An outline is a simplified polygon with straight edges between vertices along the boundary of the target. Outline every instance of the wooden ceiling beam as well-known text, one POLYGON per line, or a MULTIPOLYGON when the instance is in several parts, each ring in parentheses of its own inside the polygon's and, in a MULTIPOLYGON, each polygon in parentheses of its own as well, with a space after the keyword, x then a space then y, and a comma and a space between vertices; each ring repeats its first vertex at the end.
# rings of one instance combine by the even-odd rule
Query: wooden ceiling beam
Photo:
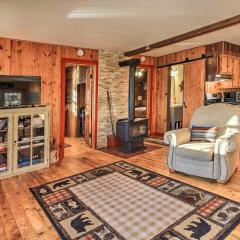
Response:
POLYGON ((125 52, 125 56, 131 56, 144 53, 152 50, 174 44, 189 39, 203 35, 209 33, 239 24, 240 24, 240 15, 238 15, 233 17, 211 24, 191 31, 163 40, 159 42, 153 43, 153 44, 138 48, 137 49, 125 52))

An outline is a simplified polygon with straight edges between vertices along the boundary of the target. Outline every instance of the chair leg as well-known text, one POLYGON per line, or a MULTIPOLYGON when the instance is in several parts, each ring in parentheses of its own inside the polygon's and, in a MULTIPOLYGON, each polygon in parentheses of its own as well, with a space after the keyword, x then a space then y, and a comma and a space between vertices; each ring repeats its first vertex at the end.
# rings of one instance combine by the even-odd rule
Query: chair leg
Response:
POLYGON ((176 173, 176 170, 172 169, 169 169, 169 172, 172 173, 176 173))

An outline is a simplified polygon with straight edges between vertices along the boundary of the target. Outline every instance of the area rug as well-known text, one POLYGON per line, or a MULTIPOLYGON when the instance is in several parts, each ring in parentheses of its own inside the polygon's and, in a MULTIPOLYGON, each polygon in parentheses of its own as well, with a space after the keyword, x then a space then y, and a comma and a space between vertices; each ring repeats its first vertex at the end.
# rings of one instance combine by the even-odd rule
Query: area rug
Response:
POLYGON ((53 182, 47 183, 30 189, 37 200, 60 235, 61 239, 68 240, 72 239, 77 240, 151 240, 218 240, 223 239, 239 224, 240 216, 240 204, 214 194, 137 166, 122 161, 113 164, 98 168, 53 182))

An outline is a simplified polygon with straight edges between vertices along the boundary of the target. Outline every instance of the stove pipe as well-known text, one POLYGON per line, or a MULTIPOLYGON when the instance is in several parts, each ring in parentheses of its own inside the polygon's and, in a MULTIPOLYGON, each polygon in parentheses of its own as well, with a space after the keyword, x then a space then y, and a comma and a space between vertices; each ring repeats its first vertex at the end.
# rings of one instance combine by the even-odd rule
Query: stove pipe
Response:
POLYGON ((131 123, 132 122, 134 121, 135 113, 135 74, 137 65, 141 64, 139 59, 132 59, 130 60, 120 61, 119 64, 120 68, 121 67, 129 66, 129 88, 128 105, 128 119, 131 123))

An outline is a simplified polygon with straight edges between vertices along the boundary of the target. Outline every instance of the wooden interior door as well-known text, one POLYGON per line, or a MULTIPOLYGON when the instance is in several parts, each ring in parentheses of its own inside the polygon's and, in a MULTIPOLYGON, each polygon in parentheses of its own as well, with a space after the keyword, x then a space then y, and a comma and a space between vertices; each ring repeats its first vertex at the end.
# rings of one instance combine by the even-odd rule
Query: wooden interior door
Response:
POLYGON ((189 127, 193 112, 200 106, 204 105, 204 96, 205 74, 205 60, 200 60, 184 64, 184 93, 183 91, 184 96, 183 117, 183 127, 189 127))
POLYGON ((87 67, 86 72, 86 84, 85 103, 85 139, 86 143, 90 146, 92 146, 92 108, 92 73, 91 71, 92 67, 87 67))
POLYGON ((158 135, 164 135, 164 134, 167 130, 168 110, 167 112, 168 106, 168 96, 169 76, 169 69, 168 67, 165 67, 157 69, 156 77, 156 81, 153 88, 153 96, 154 96, 152 104, 153 104, 152 118, 153 124, 153 132, 158 135))

